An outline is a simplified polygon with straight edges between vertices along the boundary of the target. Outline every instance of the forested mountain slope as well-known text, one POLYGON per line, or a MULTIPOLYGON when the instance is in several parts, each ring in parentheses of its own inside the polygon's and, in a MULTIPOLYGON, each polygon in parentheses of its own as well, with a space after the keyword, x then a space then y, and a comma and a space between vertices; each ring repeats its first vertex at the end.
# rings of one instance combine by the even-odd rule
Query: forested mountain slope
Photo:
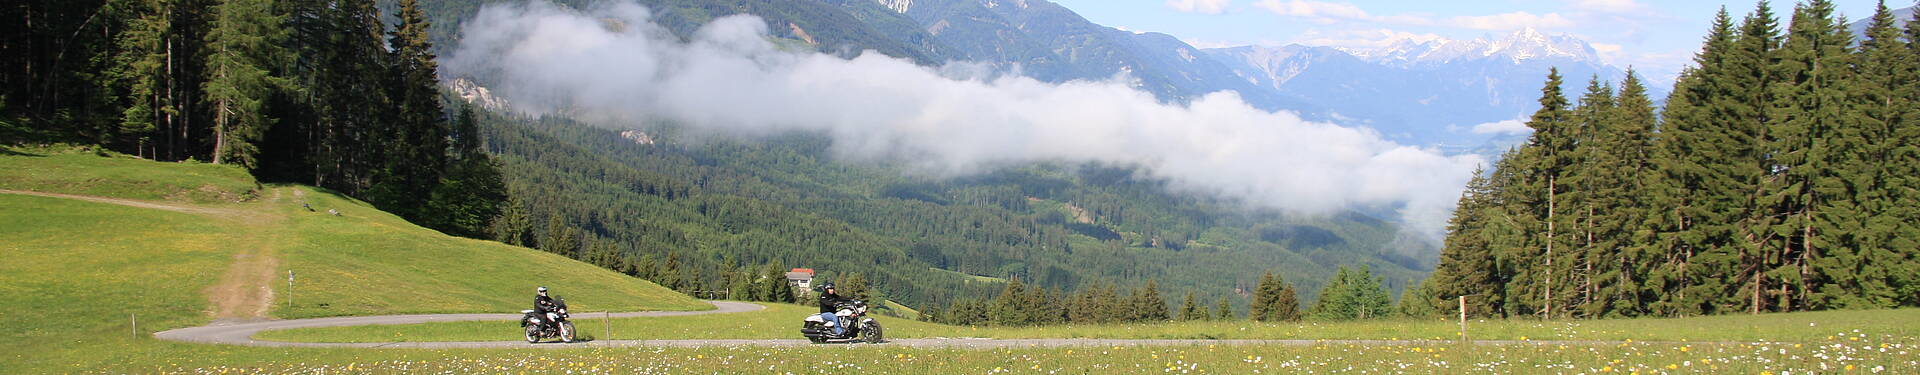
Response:
POLYGON ((1137 286, 1156 279, 1169 296, 1192 290, 1212 301, 1253 284, 1264 271, 1280 271, 1311 292, 1340 264, 1368 264, 1395 289, 1422 275, 1429 266, 1422 242, 1400 240, 1396 226, 1356 212, 1311 219, 1250 210, 1236 204, 1191 197, 1155 182, 1134 179, 1130 170, 1089 165, 1028 165, 962 177, 918 176, 907 167, 878 162, 835 161, 826 138, 803 133, 752 140, 687 136, 668 124, 624 132, 593 127, 562 118, 527 119, 487 114, 481 121, 490 141, 489 149, 505 161, 507 182, 517 200, 497 230, 509 242, 566 253, 684 290, 725 290, 730 279, 766 274, 763 264, 817 268, 830 277, 858 272, 883 294, 914 306, 991 294, 1000 284, 967 275, 1018 278, 1041 287, 1069 290, 1099 284, 1137 286))

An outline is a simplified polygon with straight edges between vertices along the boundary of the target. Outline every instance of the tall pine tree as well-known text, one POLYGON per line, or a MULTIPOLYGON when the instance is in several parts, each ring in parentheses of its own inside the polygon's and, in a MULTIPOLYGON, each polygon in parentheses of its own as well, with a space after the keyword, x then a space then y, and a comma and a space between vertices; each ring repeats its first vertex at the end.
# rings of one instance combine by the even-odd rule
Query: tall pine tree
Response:
POLYGON ((1567 229, 1559 224, 1567 220, 1562 213, 1570 210, 1564 205, 1562 194, 1568 187, 1566 176, 1575 161, 1576 129, 1572 121, 1568 101, 1561 91, 1562 80, 1557 68, 1549 71, 1539 102, 1541 107, 1526 124, 1534 131, 1527 144, 1518 154, 1512 156, 1513 179, 1505 192, 1511 216, 1528 235, 1520 246, 1508 248, 1503 258, 1514 266, 1515 272, 1507 290, 1506 305, 1515 313, 1538 315, 1547 318, 1558 317, 1565 306, 1557 301, 1567 296, 1554 294, 1562 290, 1568 264, 1554 262, 1564 256, 1571 239, 1562 233, 1567 229))
POLYGON ((1866 149, 1866 142, 1847 99, 1847 89, 1854 79, 1852 72, 1851 35, 1842 21, 1835 19, 1834 6, 1829 0, 1812 0, 1796 8, 1785 44, 1778 50, 1775 70, 1780 79, 1771 86, 1765 149, 1771 172, 1762 187, 1764 193, 1756 200, 1756 208, 1766 213, 1766 219, 1756 220, 1753 234, 1758 240, 1758 275, 1751 293, 1751 312, 1800 310, 1808 307, 1813 273, 1809 265, 1828 252, 1849 252, 1840 237, 1859 228, 1851 220, 1864 213, 1850 199, 1859 192, 1859 175, 1843 168, 1866 149))
POLYGON ((205 38, 208 48, 206 80, 203 88, 206 102, 212 111, 214 145, 212 163, 232 163, 251 168, 257 166, 258 143, 275 120, 267 115, 266 102, 276 89, 286 86, 284 78, 276 76, 275 69, 285 65, 287 54, 282 46, 288 34, 282 17, 274 12, 272 0, 227 0, 216 6, 211 29, 205 38))

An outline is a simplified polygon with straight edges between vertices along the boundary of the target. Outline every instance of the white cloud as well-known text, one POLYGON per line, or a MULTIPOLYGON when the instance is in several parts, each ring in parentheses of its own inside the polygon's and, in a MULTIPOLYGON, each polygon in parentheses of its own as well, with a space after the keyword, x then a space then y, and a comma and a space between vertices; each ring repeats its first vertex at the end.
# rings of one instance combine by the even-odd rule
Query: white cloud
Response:
POLYGON ((1342 22, 1353 22, 1407 26, 1444 26, 1480 30, 1514 30, 1523 28, 1556 29, 1572 27, 1574 22, 1556 13, 1538 15, 1527 12, 1515 12, 1482 16, 1457 16, 1440 23, 1426 16, 1406 14, 1384 15, 1372 14, 1352 4, 1302 0, 1261 0, 1252 5, 1282 16, 1306 18, 1322 24, 1330 24, 1342 22))
POLYGON ((1345 29, 1330 31, 1325 31, 1318 29, 1311 29, 1294 38, 1293 43, 1312 46, 1326 46, 1350 48, 1377 48, 1390 46, 1401 41, 1411 40, 1417 42, 1423 42, 1444 39, 1441 35, 1429 33, 1415 33, 1383 28, 1375 29, 1345 29))
POLYGON ((1230 0, 1167 0, 1165 3, 1166 6, 1182 12, 1212 14, 1218 14, 1223 12, 1231 2, 1230 0))
POLYGON ((1610 64, 1616 63, 1619 59, 1624 48, 1623 46, 1618 44, 1598 43, 1590 43, 1589 45, 1598 53, 1602 60, 1610 64))
POLYGON ((686 126, 695 134, 758 136, 808 131, 831 137, 834 156, 854 160, 897 160, 931 174, 958 175, 1031 162, 1097 163, 1134 166, 1142 178, 1162 180, 1179 189, 1299 213, 1330 213, 1347 207, 1397 205, 1411 230, 1436 240, 1466 178, 1483 159, 1396 144, 1370 130, 1306 121, 1292 113, 1260 111, 1230 92, 1211 93, 1184 104, 1168 104, 1126 84, 1126 79, 1048 83, 1020 76, 982 74, 962 67, 931 68, 871 52, 849 59, 826 54, 782 50, 769 41, 765 20, 743 14, 718 18, 683 39, 652 23, 647 9, 629 2, 601 3, 583 12, 542 3, 485 6, 462 30, 462 44, 444 60, 447 76, 480 76, 499 95, 525 113, 566 113, 612 121, 668 121, 686 126))
POLYGON ((1309 18, 1321 23, 1332 23, 1342 21, 1353 21, 1402 25, 1430 25, 1434 23, 1425 17, 1409 15, 1373 15, 1358 7, 1350 4, 1300 0, 1263 0, 1254 4, 1255 7, 1261 8, 1282 16, 1309 18))
POLYGON ((1507 134, 1518 135, 1531 133, 1532 129, 1525 124, 1525 120, 1521 119, 1507 120, 1480 124, 1473 126, 1471 131, 1476 134, 1507 134))
POLYGON ((1635 0, 1574 0, 1574 8, 1578 10, 1599 13, 1611 13, 1615 14, 1634 13, 1649 9, 1645 5, 1637 3, 1635 0))
POLYGON ((1486 16, 1463 16, 1451 18, 1451 25, 1457 27, 1481 30, 1493 30, 1500 31, 1526 28, 1551 29, 1567 28, 1575 25, 1572 21, 1556 13, 1537 15, 1527 12, 1513 12, 1486 16))
POLYGON ((1182 41, 1193 47, 1203 49, 1223 48, 1243 46, 1253 44, 1267 44, 1263 42, 1259 43, 1239 42, 1181 38, 1182 41))

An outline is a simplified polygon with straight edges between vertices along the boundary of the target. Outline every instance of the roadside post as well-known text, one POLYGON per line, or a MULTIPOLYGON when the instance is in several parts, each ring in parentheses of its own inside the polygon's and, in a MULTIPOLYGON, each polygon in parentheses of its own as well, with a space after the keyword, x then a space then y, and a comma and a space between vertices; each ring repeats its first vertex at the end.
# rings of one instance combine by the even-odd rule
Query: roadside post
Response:
POLYGON ((288 276, 288 286, 287 290, 288 298, 287 308, 292 309, 294 305, 294 289, 295 275, 294 271, 290 269, 288 276))
POLYGON ((137 319, 137 314, 130 313, 130 317, 132 337, 137 339, 139 335, 138 336, 137 319))
POLYGON ((603 312, 603 321, 605 329, 605 340, 611 341, 612 340, 610 320, 610 312, 603 312))
POLYGON ((1464 343, 1468 342, 1468 339, 1466 325, 1466 306, 1464 300, 1466 295, 1458 296, 1459 307, 1460 340, 1464 343))

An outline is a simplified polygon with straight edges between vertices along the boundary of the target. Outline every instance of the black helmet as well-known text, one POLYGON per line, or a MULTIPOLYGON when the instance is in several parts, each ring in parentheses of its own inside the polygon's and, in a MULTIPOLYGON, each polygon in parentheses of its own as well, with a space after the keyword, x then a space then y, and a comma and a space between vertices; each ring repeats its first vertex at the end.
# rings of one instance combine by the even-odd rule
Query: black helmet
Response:
POLYGON ((826 290, 831 290, 835 288, 835 286, 833 283, 829 282, 830 283, 825 283, 821 285, 821 290, 825 291, 826 290))

